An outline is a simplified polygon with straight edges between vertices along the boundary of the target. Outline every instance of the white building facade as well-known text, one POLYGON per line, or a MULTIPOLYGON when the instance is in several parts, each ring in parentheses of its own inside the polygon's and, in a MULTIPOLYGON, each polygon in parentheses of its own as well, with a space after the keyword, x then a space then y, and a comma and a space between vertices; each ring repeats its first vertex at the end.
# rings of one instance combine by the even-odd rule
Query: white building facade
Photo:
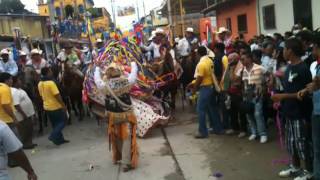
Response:
POLYGON ((316 29, 320 27, 320 0, 257 0, 257 6, 258 26, 261 34, 272 34, 276 32, 283 33, 291 30, 293 25, 297 23, 301 23, 304 27, 308 27, 310 29, 316 29))

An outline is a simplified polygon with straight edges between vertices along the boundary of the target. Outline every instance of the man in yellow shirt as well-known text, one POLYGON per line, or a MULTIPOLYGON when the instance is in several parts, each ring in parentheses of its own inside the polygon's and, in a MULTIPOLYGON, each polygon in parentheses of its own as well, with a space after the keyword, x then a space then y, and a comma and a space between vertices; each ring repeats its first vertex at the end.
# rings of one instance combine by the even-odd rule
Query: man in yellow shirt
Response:
MULTIPOLYGON (((18 124, 18 123, 14 114, 14 109, 13 100, 11 92, 10 86, 12 86, 13 81, 12 77, 9 73, 3 72, 5 73, 0 73, 0 120, 6 123, 19 139, 19 135, 18 130, 16 125, 18 124)), ((8 166, 12 167, 16 167, 18 163, 11 158, 9 158, 8 161, 8 166)))
POLYGON ((198 53, 201 57, 201 58, 196 68, 195 76, 196 80, 188 87, 194 92, 199 89, 198 103, 197 101, 197 109, 199 120, 199 125, 198 134, 194 137, 200 139, 208 137, 208 130, 206 124, 206 115, 209 114, 210 125, 212 129, 211 133, 218 134, 223 133, 223 129, 221 121, 219 115, 217 107, 218 106, 215 100, 217 93, 214 89, 214 82, 212 74, 213 74, 213 62, 207 55, 207 49, 202 46, 198 48, 198 53))
POLYGON ((59 91, 58 88, 53 80, 53 74, 50 68, 46 67, 41 69, 41 72, 42 78, 38 85, 39 92, 41 97, 42 97, 44 109, 49 118, 53 128, 53 130, 49 137, 49 140, 53 142, 54 144, 59 145, 70 142, 66 140, 65 141, 62 131, 65 126, 65 120, 67 116, 66 112, 66 108, 59 91))
POLYGON ((12 81, 12 76, 8 73, 1 73, 0 76, 0 119, 8 125, 13 131, 17 136, 17 131, 15 127, 16 119, 15 115, 14 114, 14 109, 13 100, 10 88, 11 84, 12 86, 13 79, 12 81))

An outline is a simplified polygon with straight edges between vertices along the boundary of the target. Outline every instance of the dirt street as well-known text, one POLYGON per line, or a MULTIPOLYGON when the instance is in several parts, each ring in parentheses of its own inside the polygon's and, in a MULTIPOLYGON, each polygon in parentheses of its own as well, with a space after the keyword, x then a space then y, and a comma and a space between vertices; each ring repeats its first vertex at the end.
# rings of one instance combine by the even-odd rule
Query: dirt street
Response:
MULTIPOLYGON (((197 126, 197 122, 196 115, 191 108, 183 109, 179 107, 175 114, 175 120, 168 127, 155 129, 144 139, 138 139, 140 153, 139 166, 137 170, 127 173, 121 173, 121 167, 112 164, 106 133, 105 126, 98 126, 95 120, 87 118, 82 122, 75 122, 64 130, 65 136, 71 143, 57 147, 47 140, 47 135, 50 130, 49 126, 46 130, 46 135, 36 138, 35 142, 39 145, 36 149, 27 151, 26 152, 40 180, 155 180, 212 180, 216 179, 211 175, 218 174, 222 176, 217 180, 274 180, 278 179, 277 174, 280 169, 284 167, 283 161, 288 160, 285 151, 281 150, 277 141, 275 129, 272 124, 269 129, 271 133, 270 142, 266 144, 259 144, 258 141, 254 142, 250 142, 245 138, 239 140, 237 136, 213 135, 208 139, 202 140, 195 140, 192 135, 196 132, 197 126)), ((9 169, 13 180, 20 180, 27 179, 25 173, 19 168, 9 169)))

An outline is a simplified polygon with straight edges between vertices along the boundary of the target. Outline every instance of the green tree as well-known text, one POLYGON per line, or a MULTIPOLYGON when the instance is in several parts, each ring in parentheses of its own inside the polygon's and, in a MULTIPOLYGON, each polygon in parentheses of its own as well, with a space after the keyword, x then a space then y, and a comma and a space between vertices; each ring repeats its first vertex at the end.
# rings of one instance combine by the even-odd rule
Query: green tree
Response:
POLYGON ((18 0, 1 0, 0 3, 0 13, 9 13, 18 14, 28 12, 28 11, 24 9, 25 5, 20 2, 22 1, 18 0))

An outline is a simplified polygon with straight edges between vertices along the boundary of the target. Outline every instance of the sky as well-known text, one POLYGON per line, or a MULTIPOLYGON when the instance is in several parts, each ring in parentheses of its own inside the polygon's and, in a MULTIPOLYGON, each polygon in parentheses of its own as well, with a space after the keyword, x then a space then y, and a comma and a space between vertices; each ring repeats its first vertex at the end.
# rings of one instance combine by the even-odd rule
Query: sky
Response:
MULTIPOLYGON (((114 0, 115 2, 115 12, 117 12, 116 9, 118 7, 128 6, 132 5, 136 7, 138 6, 139 7, 139 11, 140 17, 144 16, 144 10, 148 15, 150 11, 156 7, 159 7, 163 1, 164 0, 114 0), (144 4, 146 6, 143 6, 143 2, 144 4)), ((123 17, 117 17, 116 20, 117 26, 121 27, 123 29, 127 29, 131 27, 132 21, 137 20, 137 13, 136 15, 123 17)), ((38 0, 21 0, 22 3, 25 4, 26 8, 27 9, 33 12, 37 13, 38 12, 37 3, 38 5, 38 0)), ((96 7, 105 7, 109 12, 112 16, 112 13, 111 0, 94 0, 95 6, 96 7)))

